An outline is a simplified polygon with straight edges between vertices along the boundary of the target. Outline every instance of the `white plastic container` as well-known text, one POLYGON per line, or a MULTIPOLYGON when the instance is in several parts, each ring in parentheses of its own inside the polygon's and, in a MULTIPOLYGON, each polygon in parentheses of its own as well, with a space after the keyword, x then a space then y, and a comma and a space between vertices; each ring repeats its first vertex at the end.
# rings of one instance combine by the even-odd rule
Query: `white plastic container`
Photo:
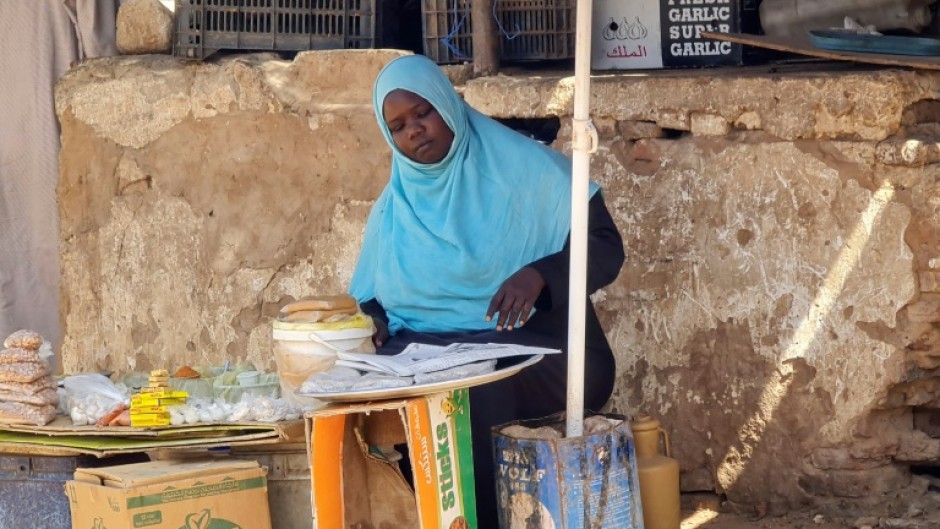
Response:
POLYGON ((257 371, 244 371, 236 375, 236 380, 240 386, 254 386, 259 384, 260 378, 260 373, 257 371))
POLYGON ((375 353, 371 337, 375 331, 371 318, 361 314, 349 321, 330 323, 291 323, 275 321, 273 325, 274 353, 282 390, 282 396, 304 407, 311 407, 314 403, 296 396, 296 390, 312 375, 332 368, 335 364, 338 352, 352 352, 375 353))

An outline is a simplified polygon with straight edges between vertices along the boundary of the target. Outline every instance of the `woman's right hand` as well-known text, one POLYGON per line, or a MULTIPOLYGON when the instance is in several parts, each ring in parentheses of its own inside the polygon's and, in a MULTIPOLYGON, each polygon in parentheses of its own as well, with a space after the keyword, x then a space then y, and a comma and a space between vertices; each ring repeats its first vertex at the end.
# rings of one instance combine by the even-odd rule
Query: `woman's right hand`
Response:
POLYGON ((378 318, 373 318, 373 323, 375 327, 375 332, 373 333, 372 340, 376 348, 380 348, 387 341, 390 336, 387 324, 382 320, 378 318))

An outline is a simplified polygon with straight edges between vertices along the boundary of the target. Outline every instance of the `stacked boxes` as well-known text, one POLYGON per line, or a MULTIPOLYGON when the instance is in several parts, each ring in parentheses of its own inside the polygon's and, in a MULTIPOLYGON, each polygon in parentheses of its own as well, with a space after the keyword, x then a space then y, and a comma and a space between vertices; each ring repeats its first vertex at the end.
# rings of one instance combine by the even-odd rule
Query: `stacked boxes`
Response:
POLYGON ((130 413, 132 427, 166 426, 170 424, 170 415, 167 409, 168 406, 185 404, 189 395, 184 391, 175 391, 168 386, 169 376, 168 370, 155 370, 150 373, 147 387, 142 387, 139 393, 132 396, 130 413))

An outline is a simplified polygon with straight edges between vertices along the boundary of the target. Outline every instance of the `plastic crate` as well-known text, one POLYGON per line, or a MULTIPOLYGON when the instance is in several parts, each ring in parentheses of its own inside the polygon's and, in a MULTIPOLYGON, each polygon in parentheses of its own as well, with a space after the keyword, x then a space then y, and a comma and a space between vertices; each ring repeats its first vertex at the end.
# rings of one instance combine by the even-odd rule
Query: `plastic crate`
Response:
POLYGON ((376 30, 378 26, 374 0, 176 0, 176 20, 174 40, 174 55, 187 58, 203 59, 220 50, 253 50, 298 51, 318 49, 376 48, 376 30))
MULTIPOLYGON (((500 59, 508 61, 571 59, 575 55, 575 22, 576 0, 495 0, 497 28, 500 38, 499 47, 500 59)), ((472 59, 472 42, 471 0, 422 0, 422 8, 425 55, 440 64, 456 63, 472 59)))

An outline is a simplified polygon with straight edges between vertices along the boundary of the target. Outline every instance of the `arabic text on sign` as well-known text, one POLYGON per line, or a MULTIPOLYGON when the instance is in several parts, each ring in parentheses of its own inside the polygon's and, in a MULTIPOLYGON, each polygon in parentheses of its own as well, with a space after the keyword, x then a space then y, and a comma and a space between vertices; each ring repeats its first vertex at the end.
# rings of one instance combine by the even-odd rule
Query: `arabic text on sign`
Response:
POLYGON ((646 48, 642 45, 638 46, 634 51, 629 51, 625 45, 618 45, 606 54, 608 58, 629 58, 646 57, 646 48))

